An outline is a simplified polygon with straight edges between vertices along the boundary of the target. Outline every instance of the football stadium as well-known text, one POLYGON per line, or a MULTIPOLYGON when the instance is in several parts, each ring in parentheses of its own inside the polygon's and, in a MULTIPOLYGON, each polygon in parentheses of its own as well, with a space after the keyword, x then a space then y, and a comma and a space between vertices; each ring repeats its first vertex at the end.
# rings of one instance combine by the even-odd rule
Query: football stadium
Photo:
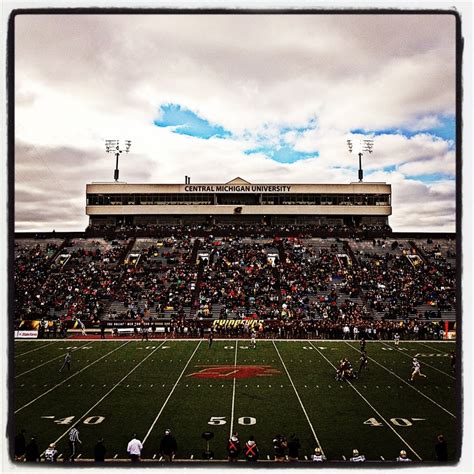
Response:
POLYGON ((470 318, 462 316, 461 271, 469 277, 469 267, 463 267, 461 233, 470 190, 462 162, 463 88, 461 20, 468 22, 467 7, 447 5, 445 10, 322 10, 323 6, 271 6, 271 10, 227 10, 218 2, 210 2, 210 10, 134 8, 13 9, 8 19, 8 187, 8 303, 8 411, 6 471, 33 470, 51 466, 69 468, 228 468, 394 468, 400 466, 457 471, 469 455, 469 423, 463 420, 470 386, 464 374, 470 318))
POLYGON ((142 463, 286 462, 339 464, 358 460, 376 463, 456 461, 458 455, 460 381, 456 371, 456 235, 393 233, 387 220, 391 213, 391 186, 385 183, 354 183, 342 185, 253 184, 240 178, 221 184, 192 184, 163 185, 88 183, 85 208, 90 223, 83 233, 16 233, 14 243, 14 300, 15 328, 12 414, 15 436, 11 441, 16 459, 119 463, 134 461, 134 448, 142 463))

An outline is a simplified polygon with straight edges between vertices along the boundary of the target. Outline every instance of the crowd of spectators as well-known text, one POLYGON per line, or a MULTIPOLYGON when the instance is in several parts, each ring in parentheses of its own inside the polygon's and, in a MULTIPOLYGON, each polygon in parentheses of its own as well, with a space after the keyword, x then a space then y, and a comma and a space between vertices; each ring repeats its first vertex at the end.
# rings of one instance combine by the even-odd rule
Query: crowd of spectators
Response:
POLYGON ((17 319, 72 318, 89 321, 143 318, 147 321, 167 315, 179 331, 185 319, 241 319, 248 318, 280 321, 279 331, 287 334, 314 333, 318 331, 335 333, 345 325, 361 328, 368 323, 381 324, 380 319, 403 321, 408 318, 419 320, 428 316, 443 319, 443 311, 456 309, 456 272, 441 249, 435 245, 417 250, 414 243, 383 239, 361 240, 322 239, 274 236, 270 238, 215 237, 193 238, 188 235, 178 238, 113 240, 99 239, 55 240, 25 245, 17 243, 15 250, 15 313, 17 319))

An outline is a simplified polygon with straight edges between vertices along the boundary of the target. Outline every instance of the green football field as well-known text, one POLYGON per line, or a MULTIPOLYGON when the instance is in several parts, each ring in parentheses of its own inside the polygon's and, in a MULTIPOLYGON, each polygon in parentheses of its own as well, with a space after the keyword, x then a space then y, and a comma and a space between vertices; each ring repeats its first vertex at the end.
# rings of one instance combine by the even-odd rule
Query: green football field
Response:
POLYGON ((318 444, 329 461, 343 461, 356 448, 371 461, 393 461, 403 448, 413 461, 436 461, 434 447, 437 434, 443 433, 448 442, 450 461, 457 458, 459 415, 456 408, 456 379, 451 369, 449 354, 455 347, 455 342, 402 341, 398 349, 392 342, 368 342, 369 369, 353 382, 335 381, 335 364, 346 356, 358 369, 359 347, 358 341, 292 340, 259 340, 254 350, 247 340, 215 340, 209 349, 207 340, 172 340, 136 340, 98 340, 16 341, 14 347, 14 404, 11 408, 16 429, 27 429, 27 439, 35 433, 42 452, 50 442, 56 442, 62 461, 68 454, 67 434, 73 425, 79 429, 82 442, 79 459, 92 459, 94 446, 98 438, 104 437, 108 459, 127 460, 126 447, 134 431, 143 442, 143 460, 160 460, 159 445, 164 429, 170 428, 178 441, 177 460, 200 460, 206 445, 200 435, 207 430, 214 433, 210 446, 216 460, 226 460, 226 445, 229 433, 238 431, 242 446, 251 434, 255 436, 262 460, 273 459, 272 439, 275 434, 298 435, 301 445, 299 460, 307 459, 318 444), (409 382, 412 360, 417 355, 428 378, 409 382), (69 348, 73 350, 71 371, 59 372, 65 352, 69 348))

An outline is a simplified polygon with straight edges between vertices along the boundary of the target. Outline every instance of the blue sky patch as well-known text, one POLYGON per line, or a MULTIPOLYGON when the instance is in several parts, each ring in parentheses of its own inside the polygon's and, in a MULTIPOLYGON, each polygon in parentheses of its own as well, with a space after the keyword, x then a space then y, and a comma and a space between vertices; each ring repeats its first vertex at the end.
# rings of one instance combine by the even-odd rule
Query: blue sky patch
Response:
POLYGON ((372 136, 387 135, 402 135, 409 138, 422 133, 430 134, 445 140, 450 140, 455 141, 456 137, 456 120, 454 116, 449 115, 447 116, 442 116, 438 117, 440 123, 437 127, 419 129, 417 130, 410 130, 403 128, 391 128, 376 130, 354 129, 350 131, 353 134, 359 134, 372 136))
POLYGON ((159 127, 173 127, 173 132, 178 134, 191 136, 204 139, 208 139, 212 137, 223 138, 231 137, 231 133, 220 126, 212 124, 192 111, 177 104, 165 104, 160 107, 160 119, 155 119, 154 124, 159 127))
POLYGON ((283 163, 293 163, 297 161, 306 159, 311 158, 315 158, 319 156, 319 152, 303 152, 295 150, 293 147, 286 145, 277 149, 273 147, 262 146, 255 148, 247 150, 244 153, 248 155, 252 154, 261 153, 267 156, 271 159, 278 162, 283 163))
POLYGON ((455 178, 455 177, 449 174, 441 173, 431 173, 433 174, 417 175, 407 175, 406 178, 409 179, 418 181, 422 181, 424 183, 429 184, 441 181, 452 180, 456 179, 455 178))

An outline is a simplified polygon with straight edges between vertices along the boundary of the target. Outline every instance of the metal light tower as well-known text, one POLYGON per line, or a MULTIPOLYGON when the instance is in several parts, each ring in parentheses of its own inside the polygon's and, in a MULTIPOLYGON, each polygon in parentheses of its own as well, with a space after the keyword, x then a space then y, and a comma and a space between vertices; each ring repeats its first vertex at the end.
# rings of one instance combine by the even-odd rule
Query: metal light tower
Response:
POLYGON ((359 182, 363 182, 362 158, 363 152, 367 152, 372 153, 373 151, 374 139, 365 139, 361 140, 357 140, 353 142, 352 140, 347 140, 348 148, 351 154, 355 145, 355 150, 358 154, 359 158, 359 165, 358 176, 359 182))
POLYGON ((105 140, 106 149, 106 153, 113 153, 116 157, 116 166, 114 172, 114 178, 117 183, 119 176, 118 162, 120 154, 124 152, 128 153, 131 146, 131 140, 125 140, 124 144, 126 148, 122 149, 120 147, 120 140, 105 140))

